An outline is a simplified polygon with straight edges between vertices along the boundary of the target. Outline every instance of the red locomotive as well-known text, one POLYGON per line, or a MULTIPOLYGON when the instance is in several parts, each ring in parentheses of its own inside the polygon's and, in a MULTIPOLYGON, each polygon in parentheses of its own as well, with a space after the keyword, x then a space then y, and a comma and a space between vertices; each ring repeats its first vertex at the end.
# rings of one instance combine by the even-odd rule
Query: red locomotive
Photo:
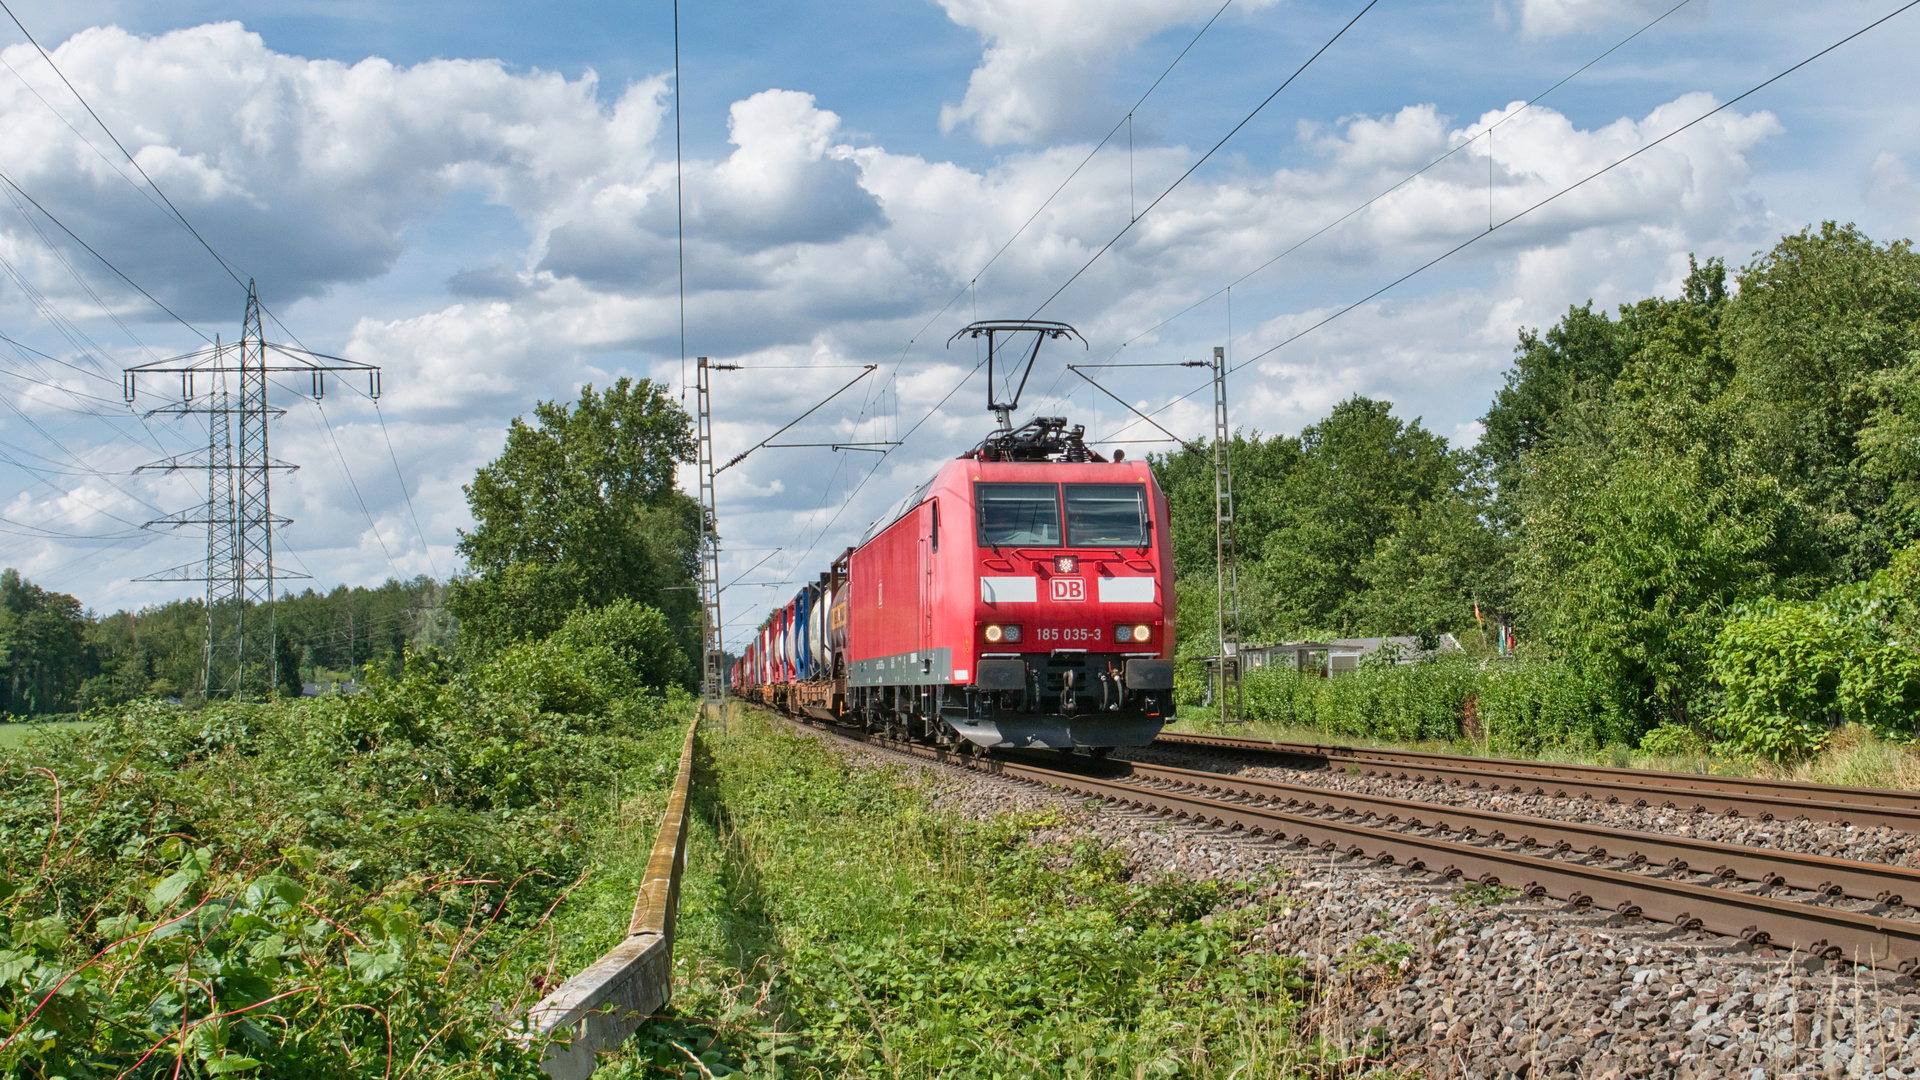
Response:
MULTIPOLYGON (((1103 748, 1150 743, 1172 712, 1174 600, 1167 503, 1145 462, 1106 459, 1083 444, 1083 429, 1060 418, 1037 418, 1016 430, 1006 421, 1014 405, 993 403, 1002 427, 907 496, 823 574, 770 616, 730 673, 735 694, 778 709, 944 743, 959 737, 985 747, 1103 748)), ((1028 371, 1042 339, 1074 333, 1062 323, 979 323, 965 330, 989 335, 989 366, 997 333, 1038 332, 1028 371)))

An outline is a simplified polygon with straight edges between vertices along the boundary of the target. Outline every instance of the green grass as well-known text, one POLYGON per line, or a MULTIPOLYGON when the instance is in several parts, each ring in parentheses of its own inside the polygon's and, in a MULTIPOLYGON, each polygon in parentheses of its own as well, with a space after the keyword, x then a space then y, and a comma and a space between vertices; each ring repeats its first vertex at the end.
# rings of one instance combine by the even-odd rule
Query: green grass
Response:
POLYGON ((696 805, 701 818, 683 894, 672 1017, 648 1024, 602 1075, 732 1075, 816 1077, 1282 1077, 1338 1055, 1301 1045, 1295 1033, 1307 988, 1294 961, 1248 947, 1248 930, 1278 917, 1282 900, 1256 900, 1253 885, 1132 881, 1117 854, 1068 830, 1057 812, 978 822, 935 811, 925 777, 899 769, 854 766, 813 739, 795 737, 742 709, 726 731, 707 729, 696 805))
POLYGON ((1546 744, 1533 754, 1497 753, 1484 742, 1465 739, 1439 740, 1397 740, 1342 734, 1331 730, 1257 721, 1236 725, 1221 725, 1213 711, 1184 706, 1168 731, 1372 749, 1408 750, 1467 755, 1508 760, 1530 760, 1579 765, 1596 765, 1712 775, 1761 777, 1894 790, 1920 790, 1920 755, 1914 744, 1881 737, 1857 724, 1840 728, 1819 753, 1804 761, 1781 765, 1763 758, 1716 753, 1704 740, 1663 753, 1648 753, 1616 745, 1595 749, 1546 744))
POLYGON ((62 721, 42 722, 27 720, 15 720, 0 723, 0 750, 11 750, 25 746, 37 735, 68 733, 87 730, 97 726, 100 721, 62 721))

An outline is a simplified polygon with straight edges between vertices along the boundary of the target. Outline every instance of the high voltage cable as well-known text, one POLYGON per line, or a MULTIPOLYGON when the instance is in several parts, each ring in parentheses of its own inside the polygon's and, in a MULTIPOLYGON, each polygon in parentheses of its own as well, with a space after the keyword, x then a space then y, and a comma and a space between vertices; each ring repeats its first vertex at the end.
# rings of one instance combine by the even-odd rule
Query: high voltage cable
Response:
MULTIPOLYGON (((1920 4, 1920 0, 1910 0, 1906 4, 1838 40, 1669 132, 1480 232, 1277 343, 1234 365, 1229 371, 1236 371, 1250 365, 1345 315, 1505 227, 1636 158, 1869 32, 1920 4)), ((1209 384, 1201 384, 1155 410, 1155 415, 1192 396, 1209 384)), ((1116 430, 1115 434, 1132 426, 1139 421, 1133 421, 1116 430)))
MULTIPOLYGON (((185 319, 151 294, 80 237, 24 190, 6 173, 0 171, 0 180, 24 198, 71 238, 115 274, 167 314, 209 343, 213 340, 196 326, 185 319)), ((4 6, 4 0, 0 0, 0 6, 4 6)))
POLYGON ((1035 318, 1122 238, 1142 219, 1214 155, 1221 147, 1250 122, 1269 104, 1363 17, 1380 0, 1368 0, 1367 4, 1305 61, 1284 81, 1145 208, 1103 246, 1078 270, 1033 311, 1029 318, 1035 318))
POLYGON ((403 474, 379 404, 376 399, 373 404, 376 415, 380 420, 380 427, 410 515, 423 544, 423 550, 435 579, 439 577, 436 562, 431 553, 431 548, 422 528, 403 474))
POLYGON ((42 58, 73 94, 103 131, 172 212, 172 216, 205 248, 239 285, 245 285, 236 272, 188 220, 145 171, 85 98, 64 74, 4 0, 0 0, 0 7, 28 39, 42 58))
MULTIPOLYGON (((72 83, 25 26, 4 0, 0 0, 0 7, 28 39, 46 64, 69 90, 89 115, 146 182, 148 186, 164 203, 172 218, 192 236, 236 283, 242 286, 246 284, 230 262, 216 250, 206 238, 179 209, 145 170, 79 90, 72 83)), ((86 249, 123 280, 164 311, 203 339, 210 341, 206 334, 174 312, 75 234, 62 222, 42 206, 3 173, 0 173, 0 179, 29 201, 72 239, 86 249)), ((378 527, 360 494, 357 483, 343 454, 339 450, 337 437, 333 432, 330 420, 321 408, 320 415, 334 446, 343 470, 368 521, 387 556, 390 565, 398 574, 399 568, 386 548, 378 527)), ((425 536, 413 507, 410 493, 393 450, 390 436, 385 425, 384 418, 375 401, 375 409, 383 436, 387 441, 393 463, 409 508, 410 515, 419 534, 430 565, 437 571, 430 549, 430 545, 425 536)), ((278 316, 262 303, 261 310, 302 349, 306 348, 278 316)), ((68 122, 68 127, 98 154, 98 150, 68 122)), ((115 172, 137 190, 143 190, 123 173, 116 168, 115 172)), ((35 95, 57 115, 62 114, 35 91, 35 95)))

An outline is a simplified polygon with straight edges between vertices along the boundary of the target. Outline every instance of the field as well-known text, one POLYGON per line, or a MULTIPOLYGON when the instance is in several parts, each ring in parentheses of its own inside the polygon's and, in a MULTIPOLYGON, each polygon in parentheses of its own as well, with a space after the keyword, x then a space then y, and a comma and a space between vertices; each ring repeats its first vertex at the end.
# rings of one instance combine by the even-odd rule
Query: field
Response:
POLYGON ((0 750, 13 750, 24 746, 37 735, 78 732, 97 726, 98 721, 65 721, 41 722, 20 720, 0 724, 0 750))

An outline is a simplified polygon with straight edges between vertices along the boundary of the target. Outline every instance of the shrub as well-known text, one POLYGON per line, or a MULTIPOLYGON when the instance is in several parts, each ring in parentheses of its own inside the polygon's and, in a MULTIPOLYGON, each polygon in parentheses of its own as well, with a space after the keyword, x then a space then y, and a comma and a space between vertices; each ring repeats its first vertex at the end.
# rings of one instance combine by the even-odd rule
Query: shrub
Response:
POLYGON ((414 657, 396 679, 375 675, 360 695, 188 710, 141 702, 108 712, 92 730, 47 737, 0 756, 0 1076, 251 1075, 326 1077, 483 1075, 537 1077, 538 1050, 512 1042, 496 1009, 528 1005, 552 972, 578 966, 608 943, 581 932, 547 936, 562 900, 593 894, 598 837, 613 833, 619 817, 606 793, 624 778, 628 791, 664 788, 678 750, 677 717, 661 699, 631 694, 633 678, 608 679, 612 650, 549 642, 519 644, 462 674, 414 657))
POLYGON ((1882 736, 1911 737, 1920 731, 1920 652, 1913 647, 1916 549, 1909 549, 1868 582, 1838 587, 1813 602, 1771 601, 1743 608, 1721 628, 1712 648, 1712 673, 1725 698, 1709 723, 1732 750, 1782 760, 1802 758, 1821 748, 1837 725, 1853 721, 1882 736))
POLYGON ((1551 747, 1590 751, 1612 742, 1630 742, 1633 724, 1613 706, 1604 688, 1565 661, 1492 663, 1485 668, 1477 707, 1490 750, 1502 754, 1535 754, 1551 747))

